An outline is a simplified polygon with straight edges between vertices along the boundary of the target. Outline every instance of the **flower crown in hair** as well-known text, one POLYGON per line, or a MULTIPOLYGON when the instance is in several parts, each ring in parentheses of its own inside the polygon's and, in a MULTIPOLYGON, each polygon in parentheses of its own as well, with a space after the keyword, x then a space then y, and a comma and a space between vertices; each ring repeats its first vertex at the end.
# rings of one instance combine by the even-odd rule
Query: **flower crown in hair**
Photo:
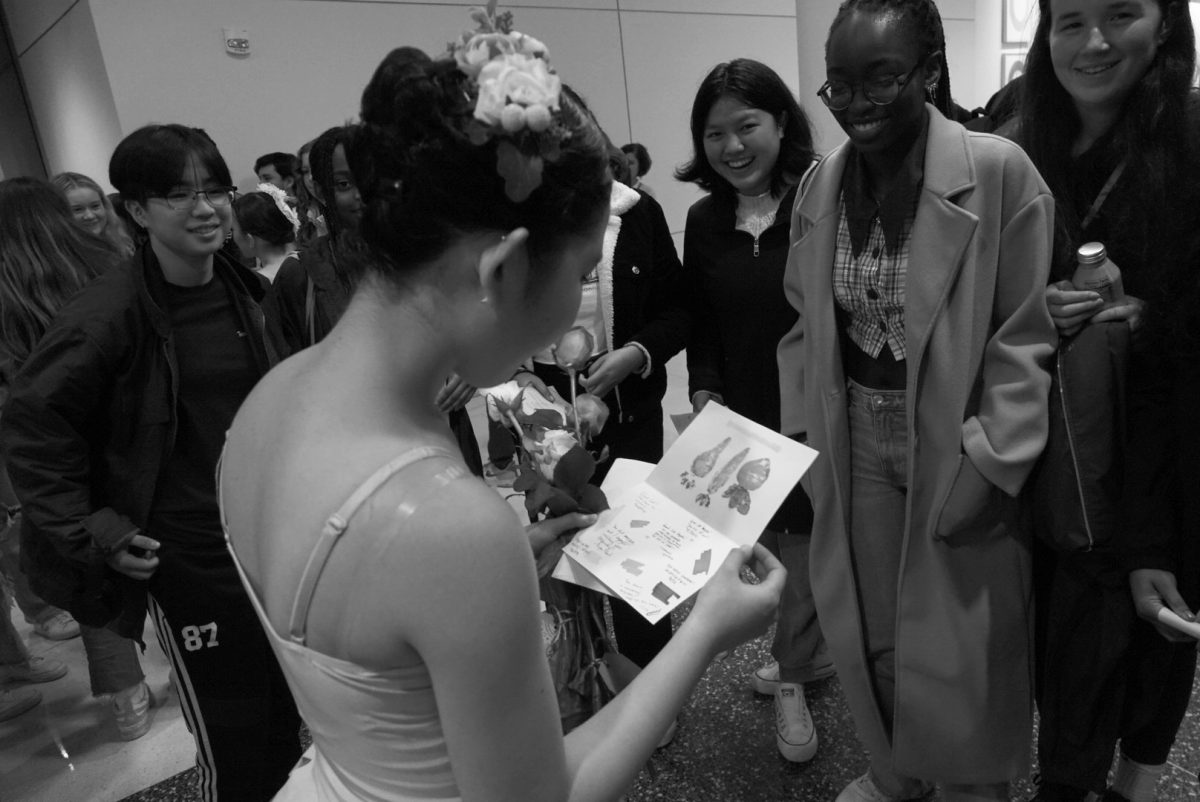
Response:
POLYGON ((505 194, 514 202, 522 202, 541 184, 544 161, 554 162, 560 157, 562 145, 571 135, 558 118, 561 82, 549 63, 547 49, 541 41, 512 30, 512 12, 496 13, 496 0, 490 0, 485 8, 471 8, 471 18, 479 25, 475 31, 464 32, 459 41, 449 44, 447 55, 471 81, 468 99, 474 101, 474 115, 466 126, 466 133, 477 146, 497 138, 497 171, 505 180, 505 194))
POLYGON ((256 191, 268 195, 274 202, 276 206, 283 215, 292 226, 295 233, 299 233, 300 222, 296 213, 287 202, 287 195, 283 190, 270 183, 261 183, 256 186, 256 191))

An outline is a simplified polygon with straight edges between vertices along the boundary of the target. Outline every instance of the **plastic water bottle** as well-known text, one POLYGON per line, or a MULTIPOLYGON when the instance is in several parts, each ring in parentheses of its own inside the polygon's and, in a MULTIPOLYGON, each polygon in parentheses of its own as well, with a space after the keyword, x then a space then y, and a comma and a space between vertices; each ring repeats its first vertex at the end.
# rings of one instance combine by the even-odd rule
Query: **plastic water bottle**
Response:
POLYGON ((1108 257, 1104 244, 1099 242, 1088 242, 1077 249, 1077 266, 1071 281, 1074 289, 1096 292, 1102 297, 1106 308, 1124 300, 1124 293, 1120 270, 1108 257))

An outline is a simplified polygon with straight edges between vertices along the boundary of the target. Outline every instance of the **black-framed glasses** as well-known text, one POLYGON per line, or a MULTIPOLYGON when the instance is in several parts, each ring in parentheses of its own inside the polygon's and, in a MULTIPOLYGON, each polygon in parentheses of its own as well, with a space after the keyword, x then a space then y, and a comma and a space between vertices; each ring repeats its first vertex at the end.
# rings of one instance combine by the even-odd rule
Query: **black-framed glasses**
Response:
POLYGON ((896 100, 903 89, 924 65, 924 60, 905 74, 884 76, 857 83, 833 80, 828 80, 816 93, 831 111, 841 111, 851 106, 856 90, 861 89, 867 100, 878 107, 888 105, 896 100))
POLYGON ((195 190, 175 190, 165 195, 152 195, 148 196, 162 199, 171 210, 178 211, 191 211, 195 206, 199 197, 203 195, 207 203, 214 208, 229 206, 235 196, 236 187, 226 186, 209 189, 195 190))

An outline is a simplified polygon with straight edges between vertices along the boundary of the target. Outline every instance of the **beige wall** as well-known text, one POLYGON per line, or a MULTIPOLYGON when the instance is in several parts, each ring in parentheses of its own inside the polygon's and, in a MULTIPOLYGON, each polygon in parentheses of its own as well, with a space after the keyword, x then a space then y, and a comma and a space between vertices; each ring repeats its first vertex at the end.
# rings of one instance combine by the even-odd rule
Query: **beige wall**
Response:
POLYGON ((112 93, 88 3, 68 0, 3 0, 13 39, 46 163, 51 174, 67 170, 87 173, 106 186, 108 157, 121 135, 112 93))
MULTIPOLYGON (((380 58, 392 47, 408 43, 436 54, 467 23, 467 2, 447 0, 82 0, 2 0, 9 15, 38 124, 52 169, 78 169, 105 181, 108 155, 120 136, 146 123, 175 121, 205 127, 219 144, 240 187, 251 187, 253 159, 269 150, 294 150, 324 129, 354 118, 363 86, 380 58), (253 52, 245 58, 228 55, 223 50, 222 27, 248 28, 253 52)), ((673 168, 691 156, 687 117, 698 81, 716 63, 741 56, 755 57, 779 71, 812 118, 819 149, 834 147, 844 136, 814 94, 824 78, 823 44, 838 0, 523 0, 515 11, 517 27, 546 41, 559 73, 587 98, 616 144, 639 140, 649 148, 655 164, 646 181, 657 190, 673 230, 681 232, 687 209, 700 192, 672 179, 673 168)), ((956 98, 967 107, 981 105, 998 86, 999 50, 984 46, 999 30, 1000 0, 939 0, 949 42, 948 55, 956 98)))
MULTIPOLYGON (((153 121, 178 121, 206 127, 220 146, 240 186, 250 186, 253 160, 265 151, 296 149, 309 138, 356 115, 359 96, 375 65, 390 48, 407 43, 436 53, 468 23, 465 2, 390 0, 359 2, 322 0, 90 0, 122 131, 153 121), (249 28, 252 54, 240 59, 223 52, 221 27, 249 28)), ((517 27, 547 42, 559 73, 585 96, 616 144, 639 140, 649 148, 655 164, 647 180, 658 192, 673 229, 681 232, 687 208, 700 193, 671 179, 672 169, 691 155, 686 121, 696 86, 713 64, 740 56, 754 56, 778 70, 793 89, 799 89, 794 0, 619 0, 524 0, 515 11, 517 27)))

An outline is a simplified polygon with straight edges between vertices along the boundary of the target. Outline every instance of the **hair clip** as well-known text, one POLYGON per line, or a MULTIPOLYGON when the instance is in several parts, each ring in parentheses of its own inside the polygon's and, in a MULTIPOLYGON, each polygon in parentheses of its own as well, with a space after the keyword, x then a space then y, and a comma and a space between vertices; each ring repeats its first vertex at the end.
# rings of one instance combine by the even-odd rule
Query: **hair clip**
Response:
POLYGON ((270 183, 261 183, 256 186, 256 191, 268 195, 273 201, 278 209, 292 226, 295 233, 299 233, 300 222, 295 210, 291 208, 287 201, 287 195, 283 190, 270 183))

